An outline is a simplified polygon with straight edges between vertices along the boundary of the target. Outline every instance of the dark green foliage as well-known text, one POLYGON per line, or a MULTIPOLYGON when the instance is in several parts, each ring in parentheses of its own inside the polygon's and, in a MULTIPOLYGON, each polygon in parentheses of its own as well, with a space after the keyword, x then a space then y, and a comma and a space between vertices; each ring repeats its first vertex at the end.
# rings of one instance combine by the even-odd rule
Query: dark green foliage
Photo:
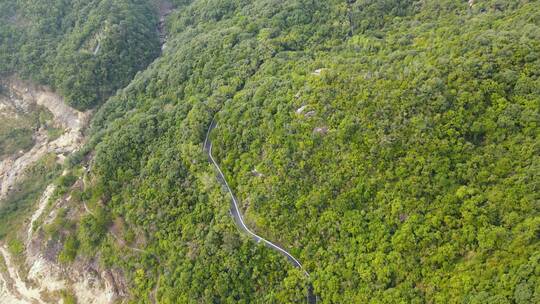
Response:
MULTIPOLYGON (((241 236, 227 213, 230 203, 201 149, 206 130, 214 114, 219 124, 212 134, 214 154, 240 200, 247 221, 256 232, 287 247, 304 265, 321 303, 539 303, 539 190, 540 10, 537 1, 477 0, 471 8, 465 0, 424 1, 198 0, 178 3, 185 5, 168 19, 170 36, 164 55, 103 105, 93 119, 90 143, 72 159, 73 164, 92 154, 91 186, 75 197, 98 205, 78 223, 79 252, 88 255, 100 254, 105 265, 125 268, 135 301, 149 304, 154 298, 163 303, 299 303, 305 298, 307 278, 278 254, 241 236)), ((75 77, 83 77, 94 90, 76 98, 86 103, 101 95, 99 59, 78 53, 61 57, 81 64, 85 70, 61 83, 67 88, 83 84, 75 77)), ((69 12, 62 12, 58 28, 73 26, 69 12)), ((64 254, 71 258, 77 251, 74 237, 64 254)), ((52 66, 72 75, 74 66, 60 67, 56 61, 52 66)))
POLYGON ((78 178, 74 175, 70 173, 69 173, 59 177, 57 181, 59 187, 67 188, 73 185, 77 179, 78 178))
POLYGON ((0 27, 0 73, 15 72, 24 77, 52 86, 65 97, 67 102, 78 109, 91 108, 118 89, 128 84, 137 71, 142 69, 159 54, 159 45, 156 27, 157 21, 155 7, 148 1, 138 1, 126 0, 116 1, 106 0, 84 1, 17 1, 9 0, 1 4, 0 27))

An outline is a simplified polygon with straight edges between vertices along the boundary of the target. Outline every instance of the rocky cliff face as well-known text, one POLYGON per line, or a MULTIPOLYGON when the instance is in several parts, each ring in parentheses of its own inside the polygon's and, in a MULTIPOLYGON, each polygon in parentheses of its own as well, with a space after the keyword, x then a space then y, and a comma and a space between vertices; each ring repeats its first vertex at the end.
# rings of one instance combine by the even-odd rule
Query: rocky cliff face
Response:
MULTIPOLYGON (((121 271, 102 268, 96 259, 79 258, 69 265, 63 265, 58 262, 58 255, 63 246, 60 242, 50 240, 44 237, 43 226, 54 221, 60 208, 64 208, 71 198, 67 193, 59 197, 54 195, 56 186, 51 184, 45 190, 36 204, 35 210, 29 219, 25 221, 25 230, 16 232, 19 239, 24 239, 24 249, 22 254, 14 255, 4 243, 0 243, 0 303, 56 303, 63 302, 62 295, 67 292, 75 297, 78 303, 111 303, 125 296, 126 287, 121 271)), ((16 190, 17 184, 24 178, 25 170, 46 155, 54 154, 58 163, 63 163, 65 158, 82 147, 84 140, 83 132, 91 115, 91 112, 80 112, 66 105, 62 98, 47 88, 12 78, 0 80, 3 90, 0 100, 0 115, 5 116, 27 115, 37 107, 44 107, 52 114, 54 126, 64 131, 57 137, 51 139, 46 129, 40 127, 33 130, 34 145, 27 152, 21 151, 0 160, 0 205, 10 192, 16 190)), ((86 212, 82 210, 71 210, 72 216, 79 216, 78 212, 86 212)), ((74 186, 80 186, 83 180, 79 180, 74 186)))
POLYGON ((90 112, 83 113, 71 108, 65 104, 62 98, 45 87, 32 85, 31 83, 21 81, 15 78, 8 78, 1 83, 6 92, 0 101, 3 106, 3 111, 15 114, 16 116, 18 112, 29 112, 33 105, 43 106, 52 113, 56 126, 64 129, 63 134, 56 139, 52 140, 48 138, 46 130, 41 128, 33 131, 34 145, 30 150, 25 153, 18 153, 0 161, 0 201, 6 197, 23 175, 24 170, 37 161, 47 153, 56 153, 59 162, 62 162, 67 155, 77 150, 82 146, 83 140, 82 130, 86 125, 90 116, 90 112))

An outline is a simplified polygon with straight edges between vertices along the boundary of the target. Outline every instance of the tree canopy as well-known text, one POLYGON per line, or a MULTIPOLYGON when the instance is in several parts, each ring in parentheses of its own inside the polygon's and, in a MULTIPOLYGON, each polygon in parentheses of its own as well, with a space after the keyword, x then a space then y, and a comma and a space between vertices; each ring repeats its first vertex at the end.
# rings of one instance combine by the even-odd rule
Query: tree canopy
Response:
MULTIPOLYGON (((305 298, 308 279, 323 303, 539 303, 540 166, 539 133, 540 110, 540 8, 538 1, 488 0, 467 1, 455 0, 394 1, 348 0, 196 0, 176 2, 178 9, 166 19, 169 38, 164 53, 100 107, 92 121, 89 143, 72 162, 76 163, 88 155, 92 159, 88 185, 74 204, 84 201, 100 211, 83 217, 65 242, 69 245, 64 254, 68 261, 80 243, 80 254, 99 255, 105 264, 126 268, 134 303, 151 302, 153 296, 161 303, 299 303, 305 298), (259 234, 283 246, 300 259, 310 275, 309 279, 276 253, 240 234, 229 215, 230 199, 220 185, 201 148, 208 127, 214 115, 219 124, 212 134, 214 155, 238 197, 248 225, 259 234), (116 237, 142 253, 123 247, 109 232, 114 228, 116 237)), ((71 56, 93 57, 92 51, 71 56)), ((144 1, 133 1, 131 5, 145 7, 144 1)), ((89 87, 100 88, 99 77, 89 87)))
POLYGON ((0 6, 0 74, 15 73, 22 77, 50 85, 65 97, 69 104, 79 109, 92 108, 129 83, 134 74, 147 66, 159 53, 159 42, 156 28, 157 20, 154 6, 148 1, 120 0, 67 1, 63 0, 47 1, 5 0, 0 6))

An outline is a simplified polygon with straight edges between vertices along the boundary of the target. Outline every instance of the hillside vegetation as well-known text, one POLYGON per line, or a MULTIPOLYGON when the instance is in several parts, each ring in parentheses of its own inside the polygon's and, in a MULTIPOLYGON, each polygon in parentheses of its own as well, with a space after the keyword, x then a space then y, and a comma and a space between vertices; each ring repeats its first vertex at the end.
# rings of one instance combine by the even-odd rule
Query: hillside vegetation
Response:
MULTIPOLYGON (((71 222, 73 229, 58 236, 67 246, 70 258, 99 256, 104 265, 123 268, 130 283, 132 303, 303 303, 310 281, 322 303, 540 303, 540 205, 540 4, 533 0, 402 0, 324 0, 196 0, 176 2, 177 10, 167 18, 169 39, 162 55, 99 108, 93 119, 88 146, 70 159, 72 166, 91 158, 84 189, 74 194, 71 204, 89 206, 93 212, 71 222), (260 235, 283 246, 301 261, 311 277, 294 268, 280 255, 240 234, 229 214, 230 201, 201 147, 213 116, 219 124, 212 133, 213 153, 238 197, 247 223, 260 235)), ((145 8, 144 1, 125 1, 145 8)))
MULTIPOLYGON (((302 278, 281 263, 275 266, 275 254, 239 241, 226 211, 229 205, 201 151, 205 131, 214 113, 219 124, 213 135, 215 153, 242 202, 247 219, 257 232, 285 246, 303 262, 323 303, 463 302, 474 303, 529 303, 538 301, 539 218, 538 214, 539 130, 540 11, 537 1, 478 1, 471 7, 464 1, 196 1, 171 18, 172 41, 166 54, 103 107, 94 121, 96 155, 93 175, 98 182, 94 190, 107 198, 104 207, 125 220, 130 229, 144 231, 150 250, 160 258, 161 277, 158 295, 166 303, 185 298, 215 301, 295 302, 302 278), (221 255, 227 257, 225 263, 216 263, 221 255)), ((156 281, 156 277, 134 288, 143 293, 156 281)), ((157 266, 144 266, 147 272, 157 266)))
POLYGON ((159 54, 159 42, 156 28, 157 20, 154 7, 150 1, 114 0, 71 1, 59 0, 40 1, 28 0, 4 0, 0 5, 0 74, 14 73, 37 82, 50 85, 65 97, 69 104, 79 109, 87 109, 96 105, 112 94, 118 89, 128 84, 133 76, 159 54))

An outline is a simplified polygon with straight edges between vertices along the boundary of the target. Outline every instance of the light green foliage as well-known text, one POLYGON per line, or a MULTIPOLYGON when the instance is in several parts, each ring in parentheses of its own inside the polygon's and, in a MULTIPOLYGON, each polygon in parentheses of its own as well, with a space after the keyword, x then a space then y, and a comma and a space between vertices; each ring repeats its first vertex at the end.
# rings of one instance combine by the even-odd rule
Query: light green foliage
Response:
POLYGON ((228 214, 230 202, 201 149, 207 127, 215 114, 219 125, 212 134, 214 154, 239 199, 248 223, 262 235, 281 244, 301 260, 322 303, 539 303, 539 186, 540 12, 538 1, 477 0, 471 8, 466 1, 450 0, 403 1, 225 0, 186 1, 168 20, 170 37, 163 55, 101 107, 93 119, 90 142, 71 162, 76 163, 88 154, 92 156, 91 185, 76 197, 96 204, 95 213, 82 217, 77 227, 81 254, 101 256, 103 264, 124 269, 137 302, 150 303, 159 280, 156 296, 159 303, 296 303, 304 300, 308 279, 281 256, 241 235, 228 214), (142 251, 136 251, 107 236, 115 218, 123 218, 116 236, 142 251))
POLYGON ((48 238, 56 241, 57 240, 61 239, 63 235, 62 232, 71 230, 75 228, 75 223, 68 218, 68 208, 62 208, 58 210, 58 211, 53 221, 44 227, 45 234, 48 238))
POLYGON ((0 159, 16 156, 31 149, 34 145, 34 140, 35 130, 42 128, 47 130, 49 141, 55 140, 64 132, 64 128, 58 128, 54 126, 52 113, 42 106, 31 104, 27 109, 17 108, 13 102, 12 98, 17 99, 21 97, 11 93, 0 84, 0 103, 7 105, 2 110, 0 124, 0 159))
POLYGON ((73 261, 74 261, 75 257, 76 257, 79 246, 79 241, 73 236, 69 236, 65 241, 63 246, 64 246, 58 257, 58 260, 62 263, 69 263, 73 261))
MULTIPOLYGON (((176 266, 182 275, 167 276, 160 290, 163 299, 206 299, 202 291, 219 278, 209 256, 194 254, 208 251, 242 257, 246 254, 230 241, 226 218, 215 217, 230 206, 226 197, 216 195, 214 175, 200 149, 211 116, 218 111, 218 126, 213 135, 214 153, 243 204, 248 221, 258 232, 292 250, 310 271, 315 290, 324 303, 388 303, 528 301, 538 296, 531 286, 538 285, 533 269, 538 257, 538 166, 538 85, 540 17, 537 2, 479 1, 471 9, 465 1, 195 1, 172 18, 172 39, 164 56, 100 109, 93 126, 97 154, 93 174, 100 179, 111 212, 144 231, 153 252, 173 264, 206 265, 209 276, 203 288, 184 266, 176 266), (217 231, 226 243, 216 249, 210 240, 217 231), (173 288, 190 282, 190 288, 173 288), (172 257, 171 250, 182 252, 172 257)), ((289 273, 274 282, 275 269, 267 269, 256 277, 267 279, 267 301, 295 302, 305 282, 289 273)), ((224 302, 240 290, 230 286, 226 291, 210 292, 224 302)), ((245 272, 262 266, 251 259, 234 272, 245 272)), ((153 283, 137 280, 137 289, 147 293, 153 283)), ((242 299, 250 300, 254 293, 242 294, 242 299)), ((263 250, 267 259, 280 259, 263 250)))
POLYGON ((10 251, 14 256, 18 256, 18 257, 22 255, 24 251, 24 245, 19 239, 15 238, 11 238, 8 242, 8 247, 10 251))
POLYGON ((107 228, 110 224, 110 218, 106 211, 101 208, 97 208, 97 210, 92 214, 85 215, 79 222, 77 239, 80 240, 80 245, 81 251, 87 255, 93 255, 96 251, 99 245, 105 236, 107 231, 107 228))
POLYGON ((28 128, 7 129, 5 133, 4 132, 0 133, 0 141, 2 144, 0 147, 0 158, 11 155, 22 150, 23 151, 30 149, 34 143, 32 137, 32 130, 28 128))
POLYGON ((60 293, 60 295, 62 299, 64 304, 77 304, 77 300, 75 296, 74 296, 72 292, 66 290, 62 290, 60 293))
MULTIPOLYGON (((32 106, 26 111, 20 110, 10 107, 3 111, 0 123, 0 159, 15 155, 22 152, 26 152, 33 147, 34 143, 33 137, 35 129, 42 127, 52 132, 63 132, 63 130, 54 128, 50 126, 52 121, 52 114, 47 110, 40 106, 32 106)), ((2 103, 9 103, 9 98, 8 93, 2 91, 3 87, 0 84, 0 99, 3 99, 2 103)))

